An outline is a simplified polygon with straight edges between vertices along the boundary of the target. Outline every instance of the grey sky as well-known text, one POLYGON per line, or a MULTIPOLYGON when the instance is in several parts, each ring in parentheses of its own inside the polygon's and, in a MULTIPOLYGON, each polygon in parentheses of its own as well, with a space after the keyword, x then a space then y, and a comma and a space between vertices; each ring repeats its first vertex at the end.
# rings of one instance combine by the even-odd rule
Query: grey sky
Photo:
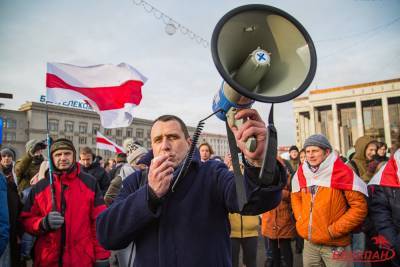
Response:
MULTIPOLYGON (((211 101, 221 83, 221 79, 212 61, 210 48, 205 48, 178 32, 171 36, 166 34, 162 22, 129 0, 72 0, 68 1, 46 0, 25 1, 19 0, 0 0, 0 92, 14 93, 14 100, 1 100, 7 109, 14 109, 26 101, 39 101, 39 96, 45 93, 46 62, 62 62, 79 65, 88 65, 125 62, 137 68, 149 79, 143 88, 143 101, 136 111, 136 117, 151 119, 165 113, 172 113, 182 117, 190 125, 195 126, 199 120, 211 113, 211 101)), ((275 6, 289 13, 302 23, 312 37, 316 46, 318 58, 317 74, 310 88, 324 88, 400 77, 400 0, 342 0, 328 1, 318 0, 300 1, 290 0, 268 1, 209 0, 201 1, 149 0, 152 5, 209 41, 215 24, 226 12, 240 5, 258 3, 275 6)), ((290 144, 294 142, 295 133, 292 106, 289 102, 277 105, 275 118, 280 144, 290 144)), ((207 121, 205 131, 224 134, 224 124, 215 118, 207 121)), ((267 118, 268 105, 257 103, 255 107, 267 118)))

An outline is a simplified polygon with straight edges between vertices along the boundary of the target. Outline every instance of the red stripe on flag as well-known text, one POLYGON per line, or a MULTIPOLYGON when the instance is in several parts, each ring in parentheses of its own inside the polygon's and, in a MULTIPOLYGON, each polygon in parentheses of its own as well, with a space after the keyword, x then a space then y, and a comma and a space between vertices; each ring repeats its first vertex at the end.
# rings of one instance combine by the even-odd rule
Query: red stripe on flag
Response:
POLYGON ((353 188, 354 176, 352 169, 343 163, 343 161, 338 157, 335 161, 333 167, 333 169, 331 179, 331 187, 333 188, 345 190, 352 190, 353 188))
POLYGON ((297 173, 300 189, 305 188, 307 187, 307 183, 306 179, 304 175, 302 164, 300 164, 299 169, 298 167, 297 173))
POLYGON ((117 154, 119 153, 123 153, 123 151, 113 144, 108 140, 104 138, 100 137, 96 137, 96 142, 99 143, 100 143, 112 146, 115 148, 117 154))
POLYGON ((123 108, 125 103, 131 103, 137 105, 140 103, 142 96, 141 91, 142 81, 129 80, 118 86, 98 87, 89 88, 79 87, 73 86, 67 83, 57 76, 53 74, 47 73, 46 78, 46 84, 47 88, 52 88, 56 89, 60 88, 75 91, 85 96, 91 100, 96 103, 100 111, 109 110, 119 109, 123 108))
POLYGON ((393 156, 391 156, 391 157, 387 163, 384 170, 383 169, 380 185, 384 186, 393 187, 400 187, 399 180, 399 179, 397 176, 398 167, 393 156))

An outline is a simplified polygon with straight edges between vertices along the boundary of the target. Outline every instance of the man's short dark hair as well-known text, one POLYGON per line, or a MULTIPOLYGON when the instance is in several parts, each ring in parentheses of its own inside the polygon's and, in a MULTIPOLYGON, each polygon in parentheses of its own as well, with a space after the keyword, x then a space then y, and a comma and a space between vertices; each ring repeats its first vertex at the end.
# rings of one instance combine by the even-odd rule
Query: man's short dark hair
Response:
POLYGON ((180 118, 174 115, 162 115, 153 121, 151 128, 153 128, 154 124, 158 121, 164 122, 171 121, 177 121, 180 125, 185 137, 186 138, 190 138, 189 133, 185 124, 180 118))
POLYGON ((80 150, 80 155, 92 155, 92 159, 94 159, 94 155, 92 150, 91 148, 86 146, 87 147, 82 147, 80 150))

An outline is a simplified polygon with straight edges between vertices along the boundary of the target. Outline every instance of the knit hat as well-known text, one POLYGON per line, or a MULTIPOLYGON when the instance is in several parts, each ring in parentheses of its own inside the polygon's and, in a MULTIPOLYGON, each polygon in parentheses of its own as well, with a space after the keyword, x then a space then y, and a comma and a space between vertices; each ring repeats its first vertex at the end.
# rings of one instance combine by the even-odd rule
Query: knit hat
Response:
POLYGON ((132 146, 134 142, 133 138, 127 138, 124 140, 122 145, 128 155, 130 153, 131 147, 132 146))
POLYGON ((7 155, 8 156, 13 158, 14 160, 15 158, 15 153, 9 148, 3 148, 0 152, 1 157, 3 157, 7 155))
POLYGON ((50 149, 50 153, 52 156, 55 151, 63 149, 64 150, 69 150, 73 151, 74 159, 75 161, 76 156, 76 152, 75 148, 73 144, 70 140, 63 138, 62 138, 55 140, 51 145, 50 149))
POLYGON ((129 164, 137 163, 135 162, 141 158, 141 157, 147 153, 148 153, 148 150, 142 146, 141 146, 137 144, 133 144, 129 147, 132 149, 128 152, 128 159, 127 159, 129 164))
POLYGON ((299 152, 299 150, 297 146, 296 145, 292 145, 289 149, 289 152, 293 150, 297 150, 295 151, 299 152))
POLYGON ((328 140, 324 135, 320 134, 315 134, 313 135, 312 135, 306 139, 303 147, 304 149, 309 146, 316 146, 321 148, 322 149, 328 149, 332 151, 332 147, 328 140))

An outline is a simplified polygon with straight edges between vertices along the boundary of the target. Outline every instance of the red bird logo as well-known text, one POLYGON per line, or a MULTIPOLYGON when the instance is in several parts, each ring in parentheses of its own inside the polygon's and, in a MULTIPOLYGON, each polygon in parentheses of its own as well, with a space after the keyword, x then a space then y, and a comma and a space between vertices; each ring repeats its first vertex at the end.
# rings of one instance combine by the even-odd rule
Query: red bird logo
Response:
POLYGON ((376 246, 386 249, 390 249, 391 247, 391 245, 387 239, 382 235, 378 235, 371 238, 371 239, 375 244, 376 246))

